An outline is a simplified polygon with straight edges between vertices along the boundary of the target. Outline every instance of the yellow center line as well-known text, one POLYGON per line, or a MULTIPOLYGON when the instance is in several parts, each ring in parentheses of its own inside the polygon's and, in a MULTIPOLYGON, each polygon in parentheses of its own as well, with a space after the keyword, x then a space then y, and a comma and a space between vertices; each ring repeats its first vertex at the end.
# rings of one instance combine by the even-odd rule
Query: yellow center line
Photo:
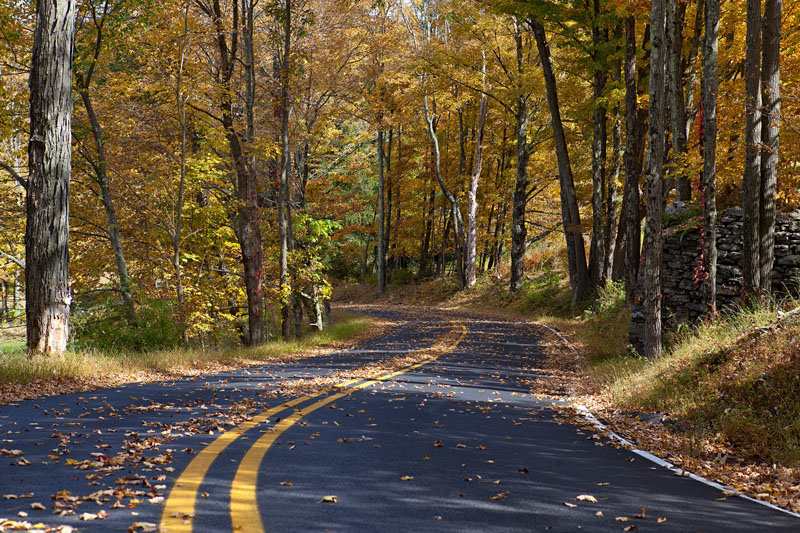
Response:
POLYGON ((234 530, 258 533, 265 531, 257 498, 257 478, 260 465, 266 453, 280 435, 305 416, 310 413, 356 391, 397 376, 432 362, 455 349, 467 334, 467 327, 461 324, 462 332, 458 339, 441 353, 425 360, 402 369, 346 388, 340 392, 323 398, 283 419, 254 443, 240 463, 233 481, 231 492, 231 517, 234 530))
MULTIPOLYGON (((199 452, 182 473, 175 483, 165 504, 161 519, 160 530, 165 531, 183 533, 192 533, 193 521, 199 487, 214 460, 233 442, 243 434, 276 414, 310 400, 324 395, 331 391, 327 390, 316 394, 301 397, 270 409, 259 414, 252 419, 239 425, 232 429, 219 435, 212 443, 199 452)), ((361 380, 353 379, 337 385, 337 387, 345 387, 361 380)))
POLYGON ((191 532, 198 489, 212 463, 229 445, 244 433, 278 413, 320 395, 305 396, 273 408, 266 411, 230 430, 221 434, 209 445, 199 452, 189 464, 176 481, 165 504, 162 514, 160 529, 164 531, 168 528, 170 533, 175 532, 191 532))

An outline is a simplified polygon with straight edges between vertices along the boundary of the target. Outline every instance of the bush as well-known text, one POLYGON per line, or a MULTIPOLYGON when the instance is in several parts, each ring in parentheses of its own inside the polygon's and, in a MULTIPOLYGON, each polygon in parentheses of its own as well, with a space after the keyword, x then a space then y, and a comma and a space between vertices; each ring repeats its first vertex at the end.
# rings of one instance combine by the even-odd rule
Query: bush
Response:
POLYGON ((132 322, 128 319, 123 309, 119 305, 104 306, 80 310, 74 314, 74 336, 76 348, 103 351, 149 351, 174 347, 180 344, 184 328, 176 322, 172 306, 169 302, 160 300, 148 300, 138 307, 136 320, 132 322))

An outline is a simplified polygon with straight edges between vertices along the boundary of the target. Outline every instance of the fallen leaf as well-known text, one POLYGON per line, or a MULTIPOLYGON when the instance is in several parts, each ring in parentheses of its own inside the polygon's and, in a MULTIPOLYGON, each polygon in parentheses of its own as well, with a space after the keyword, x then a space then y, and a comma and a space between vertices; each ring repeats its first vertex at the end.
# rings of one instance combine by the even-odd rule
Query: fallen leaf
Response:
POLYGON ((128 529, 128 533, 133 533, 139 531, 146 533, 151 533, 157 531, 157 526, 155 523, 145 522, 134 522, 128 529))
POLYGON ((434 442, 434 446, 437 447, 442 447, 443 445, 443 443, 441 441, 437 440, 434 442))
POLYGON ((31 510, 32 509, 37 510, 46 510, 46 507, 42 504, 38 502, 35 502, 30 505, 31 510))
POLYGON ((506 498, 510 493, 510 491, 506 491, 501 493, 495 494, 496 495, 490 497, 490 500, 497 500, 506 498))
POLYGON ((98 518, 98 516, 99 515, 91 513, 85 512, 79 516, 80 519, 85 521, 89 521, 94 520, 98 518))
POLYGON ((529 472, 530 471, 526 468, 519 468, 518 471, 521 474, 528 474, 529 472))
POLYGON ((583 494, 576 497, 576 500, 582 501, 586 501, 594 503, 597 503, 598 500, 594 496, 586 494, 583 494))
POLYGON ((404 481, 413 480, 414 478, 414 476, 408 475, 403 475, 400 479, 404 481))
POLYGON ((638 527, 635 525, 631 525, 624 528, 623 531, 634 531, 638 530, 638 527))
POLYGON ((562 504, 570 508, 576 508, 577 506, 578 505, 569 502, 565 502, 562 504))
POLYGON ((599 517, 603 517, 604 516, 602 511, 597 511, 595 514, 595 516, 599 517))
POLYGON ((320 499, 318 503, 337 503, 338 501, 338 496, 334 495, 329 495, 327 496, 323 496, 321 500, 320 499))
POLYGON ((666 522, 667 518, 665 517, 658 517, 657 520, 658 523, 662 523, 666 522))
POLYGON ((643 507, 641 510, 641 513, 633 515, 633 518, 641 519, 645 519, 646 517, 646 508, 643 507))
POLYGON ((626 522, 630 521, 630 518, 628 517, 616 517, 615 520, 619 522, 626 522))
POLYGON ((292 486, 293 484, 293 483, 288 481, 284 481, 279 484, 282 486, 292 486))

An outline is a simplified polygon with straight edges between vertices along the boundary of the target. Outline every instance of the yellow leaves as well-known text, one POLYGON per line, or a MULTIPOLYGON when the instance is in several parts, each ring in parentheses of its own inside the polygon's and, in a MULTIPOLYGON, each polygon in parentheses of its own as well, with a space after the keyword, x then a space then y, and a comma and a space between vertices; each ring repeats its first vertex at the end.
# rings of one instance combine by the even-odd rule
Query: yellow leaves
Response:
POLYGON ((399 478, 403 481, 407 481, 415 479, 414 478, 414 476, 408 475, 404 475, 399 478))
POLYGON ((597 498, 591 495, 585 494, 583 494, 576 497, 576 500, 589 502, 596 503, 598 502, 597 498))
POLYGON ((326 495, 321 498, 318 503, 338 503, 338 496, 334 495, 326 495))

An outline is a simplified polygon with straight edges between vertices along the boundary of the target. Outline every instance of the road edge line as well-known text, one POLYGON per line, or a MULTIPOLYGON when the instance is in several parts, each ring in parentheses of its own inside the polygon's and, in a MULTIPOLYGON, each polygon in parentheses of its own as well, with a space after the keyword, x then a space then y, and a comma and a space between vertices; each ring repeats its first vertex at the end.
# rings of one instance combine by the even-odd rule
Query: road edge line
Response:
MULTIPOLYGON (((800 519, 800 513, 789 510, 763 500, 749 496, 727 486, 681 468, 649 452, 638 448, 632 443, 612 430, 598 419, 585 405, 575 402, 571 402, 580 415, 592 424, 595 428, 608 434, 609 438, 618 442, 627 450, 651 462, 667 469, 674 473, 719 490, 731 496, 736 496, 745 500, 750 501, 800 519)), ((556 334, 569 349, 578 354, 578 351, 562 334, 555 329, 539 322, 539 325, 556 334)))

